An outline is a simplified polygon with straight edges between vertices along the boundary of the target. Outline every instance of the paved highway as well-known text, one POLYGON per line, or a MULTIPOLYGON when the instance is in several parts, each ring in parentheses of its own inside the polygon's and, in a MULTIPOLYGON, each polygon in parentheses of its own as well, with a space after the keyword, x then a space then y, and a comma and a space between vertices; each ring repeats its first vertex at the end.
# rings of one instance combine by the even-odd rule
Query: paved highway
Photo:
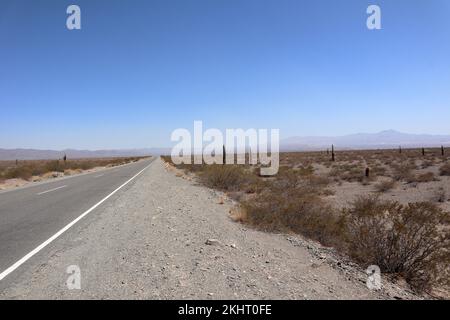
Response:
POLYGON ((121 192, 138 177, 141 172, 147 168, 154 159, 146 159, 138 162, 99 171, 51 181, 8 191, 0 193, 0 281, 18 269, 24 263, 37 254, 60 235, 67 231, 87 214, 95 214, 95 209, 116 193, 121 192))

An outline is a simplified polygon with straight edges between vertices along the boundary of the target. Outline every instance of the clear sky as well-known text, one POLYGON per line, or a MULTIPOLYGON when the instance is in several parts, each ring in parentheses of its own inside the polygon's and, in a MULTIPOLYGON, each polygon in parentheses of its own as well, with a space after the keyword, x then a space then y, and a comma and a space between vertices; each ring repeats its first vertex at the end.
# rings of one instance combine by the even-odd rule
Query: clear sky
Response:
POLYGON ((69 0, 36 1, 0 0, 0 148, 125 148, 170 146, 170 132, 177 128, 192 129, 194 120, 202 120, 206 128, 279 128, 281 137, 300 135, 336 135, 392 129, 413 133, 450 134, 450 1, 446 0, 216 0, 69 0), (369 4, 378 4, 382 11, 382 30, 368 31, 366 9, 369 4), (71 4, 80 5, 82 29, 71 31, 66 28, 66 7, 71 4))

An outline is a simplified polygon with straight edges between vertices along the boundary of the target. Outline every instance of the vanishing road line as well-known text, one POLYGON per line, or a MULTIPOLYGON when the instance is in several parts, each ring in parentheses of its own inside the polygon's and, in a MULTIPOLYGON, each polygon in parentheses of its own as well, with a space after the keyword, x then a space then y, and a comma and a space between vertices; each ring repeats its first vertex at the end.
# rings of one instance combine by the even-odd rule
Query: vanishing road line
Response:
POLYGON ((99 174, 101 175, 94 176, 94 178, 98 178, 104 176, 104 174, 99 174))
POLYGON ((99 206, 121 189, 137 177, 153 163, 151 163, 148 165, 124 183, 96 204, 86 211, 79 216, 56 233, 51 237, 23 257, 7 269, 0 273, 0 281, 2 280, 39 252, 69 229, 79 221, 99 206))
POLYGON ((42 192, 36 194, 39 195, 40 195, 48 193, 54 191, 67 187, 67 185, 63 185, 63 186, 58 187, 42 192))

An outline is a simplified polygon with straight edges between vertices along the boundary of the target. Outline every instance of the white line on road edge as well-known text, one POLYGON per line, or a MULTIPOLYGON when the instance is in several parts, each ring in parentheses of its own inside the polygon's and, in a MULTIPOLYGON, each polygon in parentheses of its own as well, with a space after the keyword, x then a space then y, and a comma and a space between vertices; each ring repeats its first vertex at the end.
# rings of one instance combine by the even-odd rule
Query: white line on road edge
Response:
POLYGON ((0 281, 2 280, 11 273, 36 254, 56 239, 66 231, 91 212, 104 202, 121 189, 138 176, 151 165, 151 163, 135 175, 116 189, 115 190, 92 207, 86 211, 59 231, 47 240, 26 255, 18 261, 1 273, 0 274, 0 281))
POLYGON ((104 176, 104 174, 99 174, 101 175, 94 176, 94 178, 98 178, 104 176))
POLYGON ((45 194, 47 193, 58 190, 59 189, 67 187, 67 185, 63 185, 65 186, 62 186, 52 189, 42 192, 36 194, 39 195, 45 194))

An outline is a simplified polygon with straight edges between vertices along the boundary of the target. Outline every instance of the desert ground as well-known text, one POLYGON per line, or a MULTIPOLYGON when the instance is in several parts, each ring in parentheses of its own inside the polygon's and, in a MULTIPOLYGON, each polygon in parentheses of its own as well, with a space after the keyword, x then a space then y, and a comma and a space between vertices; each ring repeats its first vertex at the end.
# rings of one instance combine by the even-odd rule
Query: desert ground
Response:
POLYGON ((353 263, 338 256, 331 249, 293 233, 268 233, 234 221, 229 215, 236 203, 222 192, 203 186, 157 158, 143 174, 123 192, 117 194, 94 213, 88 216, 63 235, 4 282, 0 282, 0 299, 276 299, 422 299, 417 294, 401 285, 385 281, 381 290, 369 290, 366 285, 367 276, 364 270, 353 263), (78 265, 81 271, 81 290, 68 290, 66 286, 67 275, 66 268, 71 265, 78 265))
MULTIPOLYGON (((233 220, 266 232, 297 234, 333 250, 343 258, 356 263, 362 268, 372 265, 379 265, 382 272, 395 283, 401 283, 418 294, 442 298, 449 298, 449 266, 450 156, 448 151, 437 149, 426 149, 343 151, 336 151, 333 156, 331 151, 286 153, 280 154, 280 169, 277 177, 259 177, 259 166, 234 166, 177 165, 178 174, 220 191, 236 203, 230 214, 233 220)), ((164 157, 169 166, 174 166, 169 157, 164 157)))
MULTIPOLYGON (((449 202, 450 184, 449 155, 440 155, 440 150, 414 150, 336 151, 333 162, 330 151, 314 152, 281 153, 279 174, 272 177, 261 177, 257 166, 243 165, 174 165, 169 157, 162 157, 136 166, 136 178, 21 266, 0 283, 0 299, 282 299, 449 299, 449 202), (66 267, 71 265, 79 265, 82 277, 80 290, 68 290, 66 267), (368 288, 366 269, 372 265, 380 266, 381 288, 368 288)), ((53 196, 68 194, 76 187, 68 176, 68 187, 44 194, 40 201, 51 201, 53 196)), ((107 174, 100 179, 85 175, 98 193, 101 180, 110 181, 107 174)), ((129 167, 129 175, 122 177, 122 171, 108 174, 124 180, 135 174, 129 167)))

